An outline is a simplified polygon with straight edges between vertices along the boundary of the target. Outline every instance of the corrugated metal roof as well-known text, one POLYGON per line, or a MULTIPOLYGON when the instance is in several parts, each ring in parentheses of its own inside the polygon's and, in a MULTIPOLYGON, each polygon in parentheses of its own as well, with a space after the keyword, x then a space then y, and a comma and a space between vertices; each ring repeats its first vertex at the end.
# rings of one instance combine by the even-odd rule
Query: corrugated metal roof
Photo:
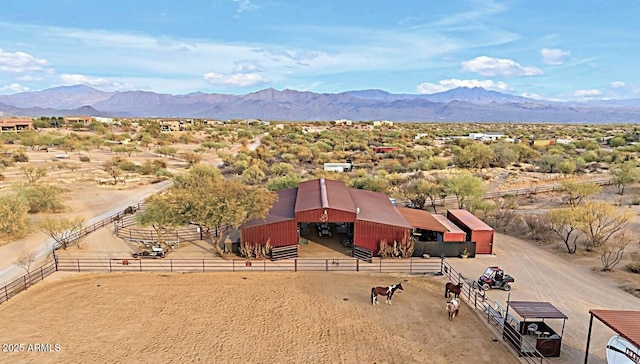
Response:
POLYGON ((363 220, 382 224, 398 226, 408 228, 413 228, 398 211, 396 207, 392 205, 389 199, 385 194, 364 190, 350 188, 349 191, 352 200, 359 212, 356 216, 356 220, 363 220))
POLYGON ((245 223, 242 227, 246 227, 262 225, 286 220, 295 219, 295 214, 294 207, 296 203, 296 199, 298 188, 292 188, 283 190, 276 191, 278 198, 269 212, 266 219, 253 219, 245 223))
POLYGON ((529 318, 558 318, 567 319, 568 317, 551 304, 548 302, 539 302, 517 301, 509 301, 508 304, 510 309, 513 309, 517 314, 526 319, 529 318))
POLYGON ((344 182, 324 179, 317 179, 303 182, 299 184, 298 191, 298 197, 295 203, 295 212, 306 211, 315 209, 328 208, 351 212, 356 212, 356 208, 349 193, 349 189, 344 182))
POLYGON ((453 209, 447 211, 459 220, 464 224, 472 230, 494 230, 484 222, 468 211, 463 209, 453 209))
POLYGON ((431 231, 444 232, 449 231, 440 223, 429 213, 427 211, 403 207, 397 207, 397 210, 412 227, 431 231))
POLYGON ((593 309, 588 312, 607 326, 626 339, 637 347, 640 347, 640 311, 605 310, 597 309, 593 309))
POLYGON ((461 233, 466 234, 466 233, 443 215, 439 214, 431 214, 431 216, 441 224, 444 228, 448 230, 448 232, 457 233, 461 233))

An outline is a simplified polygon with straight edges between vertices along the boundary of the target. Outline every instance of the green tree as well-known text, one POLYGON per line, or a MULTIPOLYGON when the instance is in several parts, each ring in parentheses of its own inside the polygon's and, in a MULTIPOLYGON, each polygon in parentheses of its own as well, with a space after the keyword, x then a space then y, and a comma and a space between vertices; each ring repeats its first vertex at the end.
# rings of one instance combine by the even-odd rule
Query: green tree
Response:
POLYGON ((42 230, 64 249, 67 249, 70 245, 74 243, 78 244, 82 237, 82 231, 84 228, 84 220, 81 218, 66 218, 54 219, 46 216, 40 224, 42 230))
POLYGON ((626 162, 615 164, 610 168, 610 173, 612 177, 612 181, 616 186, 620 195, 623 195, 627 187, 628 186, 638 181, 640 177, 640 171, 636 165, 635 161, 626 161, 626 162))
POLYGON ((177 215, 179 211, 176 207, 176 199, 170 192, 166 192, 157 195, 153 195, 146 199, 144 207, 141 213, 136 214, 136 222, 142 226, 151 226, 158 236, 158 243, 165 243, 167 235, 174 231, 177 226, 184 223, 183 218, 177 215))
POLYGON ((104 171, 108 173, 113 179, 114 180, 114 184, 117 184, 119 178, 122 174, 122 171, 119 166, 120 164, 120 159, 116 157, 113 158, 104 162, 102 166, 104 171))
POLYGON ((27 178, 27 183, 32 184, 34 184, 43 177, 46 176, 47 173, 45 168, 27 166, 23 166, 19 168, 27 178))
POLYGON ((62 190, 55 186, 44 184, 17 184, 18 195, 27 203, 29 213, 56 213, 65 211, 67 208, 62 202, 60 197, 62 190))
POLYGON ((302 179, 298 176, 294 174, 289 174, 284 176, 277 176, 272 178, 268 180, 267 185, 267 189, 271 191, 276 191, 284 189, 298 187, 302 179))
POLYGON ((546 218, 550 230, 562 239, 569 254, 574 254, 577 249, 577 242, 582 233, 579 228, 580 220, 574 208, 562 208, 548 211, 546 214, 546 218))
POLYGON ((618 211, 616 207, 606 202, 600 201, 595 202, 587 201, 584 204, 576 208, 576 212, 578 219, 578 227, 585 236, 585 250, 591 251, 605 244, 615 235, 624 229, 627 224, 633 217, 632 211, 626 209, 622 212, 618 211))
POLYGON ((189 222, 199 225, 203 231, 212 242, 215 248, 220 252, 220 243, 228 234, 230 229, 237 229, 249 220, 256 218, 265 218, 277 198, 276 194, 262 187, 252 187, 237 179, 229 180, 221 177, 219 169, 210 166, 196 165, 185 174, 176 177, 172 191, 176 198, 176 205, 179 209, 179 216, 182 216, 183 222, 189 222))
POLYGON ((458 208, 462 209, 468 207, 472 200, 473 201, 481 199, 486 192, 486 187, 481 179, 466 173, 462 173, 451 177, 448 179, 446 189, 449 195, 455 195, 458 203, 458 208))
POLYGON ((581 204, 588 197, 600 193, 603 187, 591 182, 581 183, 569 180, 567 181, 563 181, 560 186, 560 190, 565 194, 564 199, 569 206, 575 207, 581 204))

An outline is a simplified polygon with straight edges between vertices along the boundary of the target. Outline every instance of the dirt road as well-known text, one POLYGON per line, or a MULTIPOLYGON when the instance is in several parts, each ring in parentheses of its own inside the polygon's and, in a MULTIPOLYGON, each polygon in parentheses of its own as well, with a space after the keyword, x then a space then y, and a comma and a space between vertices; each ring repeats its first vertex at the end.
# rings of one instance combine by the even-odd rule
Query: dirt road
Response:
MULTIPOLYGON (((610 279, 593 273, 594 266, 575 264, 570 264, 559 255, 540 248, 533 243, 496 232, 494 249, 496 254, 492 256, 484 256, 480 255, 473 259, 448 259, 449 263, 467 279, 477 279, 488 266, 497 265, 516 278, 510 293, 499 290, 490 290, 488 296, 492 299, 505 304, 508 298, 513 301, 548 301, 570 318, 567 320, 563 338, 561 358, 553 361, 560 363, 583 363, 589 323, 589 309, 609 309, 640 310, 640 300, 619 288, 610 279)), ((596 321, 593 327, 589 359, 589 363, 605 363, 604 354, 607 340, 616 333, 596 321)), ((563 326, 560 319, 558 330, 563 326)))

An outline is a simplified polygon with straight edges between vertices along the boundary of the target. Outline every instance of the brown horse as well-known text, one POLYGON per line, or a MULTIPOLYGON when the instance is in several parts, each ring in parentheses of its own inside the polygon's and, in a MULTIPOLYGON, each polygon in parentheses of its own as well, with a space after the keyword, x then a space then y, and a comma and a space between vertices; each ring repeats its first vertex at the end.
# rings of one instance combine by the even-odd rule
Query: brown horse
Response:
POLYGON ((450 293, 453 293, 455 298, 458 298, 461 292, 462 284, 462 282, 460 282, 456 285, 455 285, 451 282, 447 282, 445 286, 445 293, 444 298, 449 298, 450 297, 450 293))
POLYGON ((401 283, 400 283, 385 287, 373 287, 371 290, 371 300, 373 305, 378 304, 377 295, 386 295, 386 302, 384 303, 391 305, 391 301, 392 297, 396 290, 403 290, 401 283))
POLYGON ((451 321, 458 315, 459 311, 460 301, 458 298, 455 298, 449 302, 447 302, 446 308, 448 312, 449 321, 451 321))

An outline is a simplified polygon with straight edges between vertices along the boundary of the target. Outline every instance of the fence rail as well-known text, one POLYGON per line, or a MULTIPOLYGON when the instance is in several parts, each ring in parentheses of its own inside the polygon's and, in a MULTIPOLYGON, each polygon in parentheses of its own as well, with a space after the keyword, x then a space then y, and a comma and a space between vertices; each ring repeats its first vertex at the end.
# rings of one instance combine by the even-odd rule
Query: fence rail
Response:
POLYGON ((249 265, 245 259, 235 259, 231 260, 207 258, 196 258, 166 259, 140 258, 136 259, 128 258, 67 258, 57 257, 57 270, 62 271, 89 272, 138 272, 142 271, 153 272, 224 272, 247 271, 288 271, 292 272, 303 271, 346 271, 357 272, 438 274, 441 270, 440 260, 414 259, 390 260, 380 259, 371 263, 352 258, 326 259, 301 258, 277 261, 263 260, 252 260, 249 265))
POLYGON ((8 300, 29 287, 42 280, 56 271, 56 265, 54 260, 50 260, 43 265, 29 272, 23 276, 6 285, 0 289, 0 303, 8 302, 8 300))

